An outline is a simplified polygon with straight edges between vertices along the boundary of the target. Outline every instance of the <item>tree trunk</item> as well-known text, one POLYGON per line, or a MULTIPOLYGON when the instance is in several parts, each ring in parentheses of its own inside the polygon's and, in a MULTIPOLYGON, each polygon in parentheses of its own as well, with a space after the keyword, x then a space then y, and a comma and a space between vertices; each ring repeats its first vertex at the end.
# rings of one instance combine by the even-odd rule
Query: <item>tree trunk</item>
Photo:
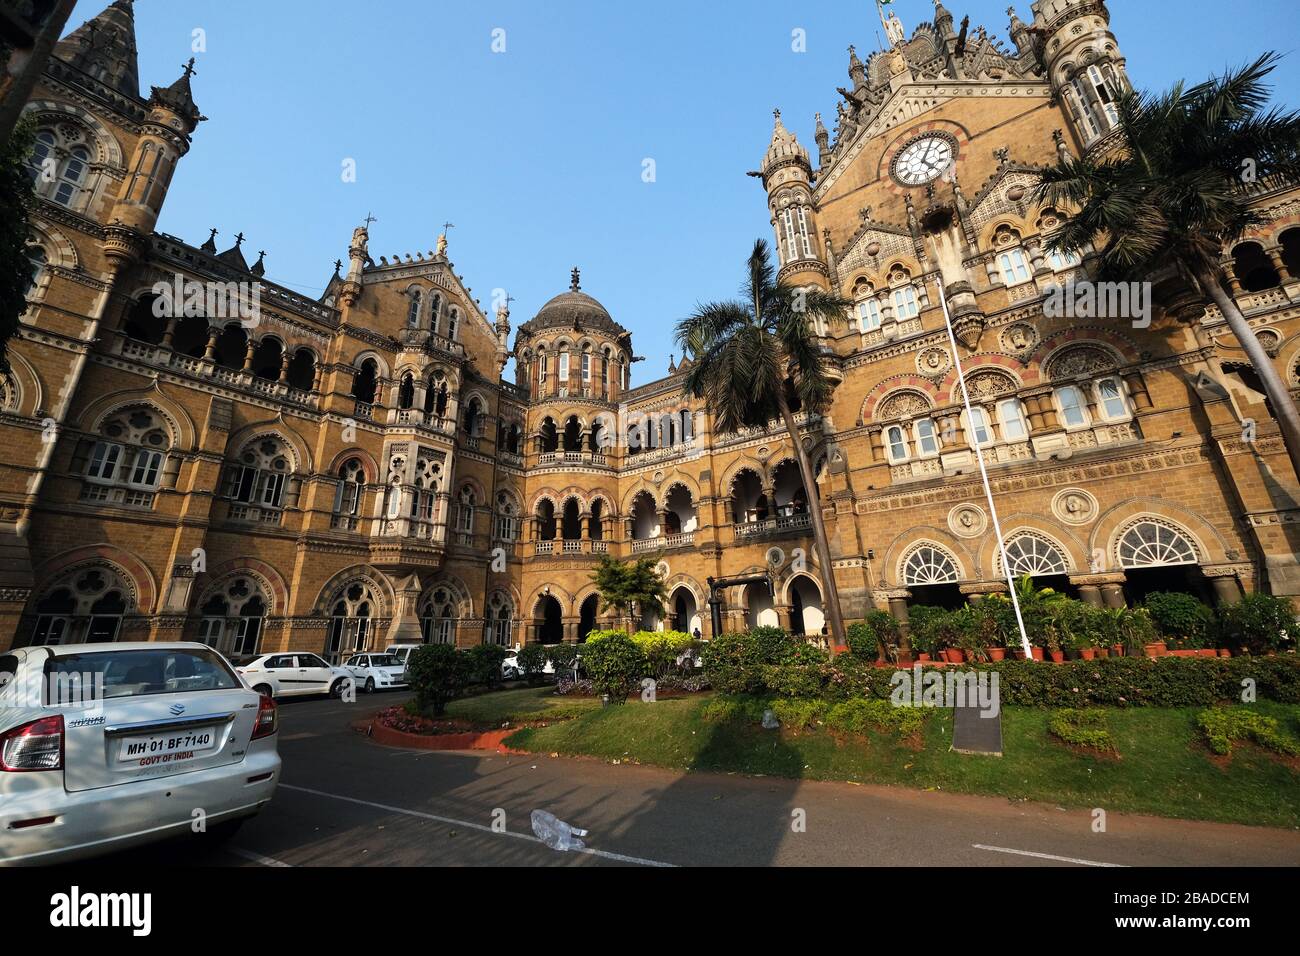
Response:
POLYGON ((1275 416, 1297 480, 1300 480, 1300 414, 1283 379, 1234 301, 1211 272, 1206 269, 1198 272, 1197 277, 1218 307, 1261 380, 1275 416))
POLYGON ((803 482, 808 499, 818 560, 822 573, 825 602, 832 640, 833 647, 837 649, 846 646, 846 638, 833 566, 815 478, 807 452, 802 444, 796 424, 783 392, 778 390, 780 411, 796 453, 803 482))

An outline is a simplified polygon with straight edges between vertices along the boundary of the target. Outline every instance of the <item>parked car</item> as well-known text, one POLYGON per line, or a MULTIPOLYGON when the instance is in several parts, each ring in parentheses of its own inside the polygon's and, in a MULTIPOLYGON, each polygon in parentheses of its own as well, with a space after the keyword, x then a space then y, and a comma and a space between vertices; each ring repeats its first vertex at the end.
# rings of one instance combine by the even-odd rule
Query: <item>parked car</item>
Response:
POLYGON ((367 693, 372 693, 378 689, 389 689, 408 686, 405 674, 405 663, 393 654, 368 653, 354 655, 345 661, 344 668, 357 680, 357 685, 367 693))
MULTIPOLYGON (((507 655, 502 662, 502 679, 507 680, 521 679, 525 676, 523 670, 518 661, 517 656, 520 648, 515 648, 508 651, 507 655)), ((555 674, 555 667, 548 658, 542 670, 542 674, 551 675, 555 674)))
POLYGON ((236 670, 254 690, 275 698, 321 694, 341 695, 352 674, 345 668, 332 666, 316 654, 296 652, 259 655, 236 670))
POLYGON ((277 746, 276 702, 251 690, 219 652, 198 643, 101 643, 21 648, 0 654, 0 865, 53 863, 96 855, 192 832, 196 808, 202 808, 207 838, 227 838, 243 820, 258 813, 274 795, 281 767, 277 746))
POLYGON ((410 654, 416 649, 424 645, 421 644, 396 644, 391 645, 384 649, 383 654, 397 658, 404 667, 409 661, 410 654))

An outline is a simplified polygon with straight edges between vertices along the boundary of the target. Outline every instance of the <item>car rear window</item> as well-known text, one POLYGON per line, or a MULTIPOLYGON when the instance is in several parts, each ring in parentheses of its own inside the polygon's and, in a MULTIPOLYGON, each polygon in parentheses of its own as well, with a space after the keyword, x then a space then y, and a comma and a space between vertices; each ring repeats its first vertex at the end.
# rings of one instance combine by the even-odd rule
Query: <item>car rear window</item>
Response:
POLYGON ((211 690, 234 689, 242 686, 240 680, 219 655, 211 650, 199 648, 159 648, 82 653, 52 657, 45 663, 47 704, 86 700, 89 695, 106 699, 211 690))

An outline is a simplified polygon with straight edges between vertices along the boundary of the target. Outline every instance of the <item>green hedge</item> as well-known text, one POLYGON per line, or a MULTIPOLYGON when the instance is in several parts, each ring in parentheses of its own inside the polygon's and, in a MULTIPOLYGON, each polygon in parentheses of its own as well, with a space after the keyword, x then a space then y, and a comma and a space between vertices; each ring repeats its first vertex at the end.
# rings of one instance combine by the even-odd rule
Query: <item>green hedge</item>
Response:
MULTIPOLYGON (((1240 701, 1245 679, 1253 679, 1258 697, 1284 703, 1300 703, 1300 658, 1289 654, 1272 657, 1204 658, 1164 657, 1160 658, 1126 657, 1070 661, 1060 664, 1014 660, 965 666, 967 670, 999 672, 1000 699, 1003 704, 1041 707, 1130 706, 1201 706, 1240 701)), ((831 663, 819 650, 795 642, 777 628, 762 628, 746 634, 729 634, 710 643, 704 657, 706 674, 712 686, 721 693, 762 695, 835 701, 859 698, 889 698, 893 668, 880 668, 851 654, 841 654, 831 663)))

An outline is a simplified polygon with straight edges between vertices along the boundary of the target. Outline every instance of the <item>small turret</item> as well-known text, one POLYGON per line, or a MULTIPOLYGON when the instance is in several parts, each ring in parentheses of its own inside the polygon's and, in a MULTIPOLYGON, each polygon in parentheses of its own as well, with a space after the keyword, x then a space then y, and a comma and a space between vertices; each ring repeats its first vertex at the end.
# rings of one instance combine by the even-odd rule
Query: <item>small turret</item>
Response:
POLYGON ((89 76, 116 91, 134 99, 139 97, 140 91, 133 5, 131 0, 115 0, 106 9, 58 42, 53 52, 58 57, 89 76))
POLYGON ((1007 11, 1010 19, 1009 33, 1020 54, 1024 54, 1030 51, 1033 46, 1032 33, 1028 27, 1018 16, 1014 7, 1009 7, 1007 11))
POLYGON ((939 37, 945 40, 957 36, 954 27, 954 18, 940 0, 935 0, 935 11, 934 26, 939 37))
POLYGON ((850 45, 848 49, 850 54, 849 75, 852 82, 852 88, 855 92, 865 84, 865 69, 863 64, 857 55, 854 45, 850 45))
POLYGON ((1044 65, 1052 90, 1064 103, 1073 134, 1082 151, 1098 143, 1117 127, 1119 119, 1117 101, 1129 84, 1125 72, 1125 62, 1110 26, 1110 14, 1103 0, 1034 0, 1034 30, 1041 39, 1044 65))
POLYGON ((779 109, 774 111, 775 120, 772 138, 759 175, 767 192, 781 266, 781 275, 797 283, 814 283, 826 288, 829 271, 820 254, 820 242, 812 196, 813 175, 807 151, 799 143, 796 136, 783 126, 779 109))
POLYGON ((822 114, 818 111, 815 115, 816 128, 815 133, 815 139, 818 146, 819 158, 819 168, 823 169, 827 167, 831 158, 830 135, 822 120, 822 114))

